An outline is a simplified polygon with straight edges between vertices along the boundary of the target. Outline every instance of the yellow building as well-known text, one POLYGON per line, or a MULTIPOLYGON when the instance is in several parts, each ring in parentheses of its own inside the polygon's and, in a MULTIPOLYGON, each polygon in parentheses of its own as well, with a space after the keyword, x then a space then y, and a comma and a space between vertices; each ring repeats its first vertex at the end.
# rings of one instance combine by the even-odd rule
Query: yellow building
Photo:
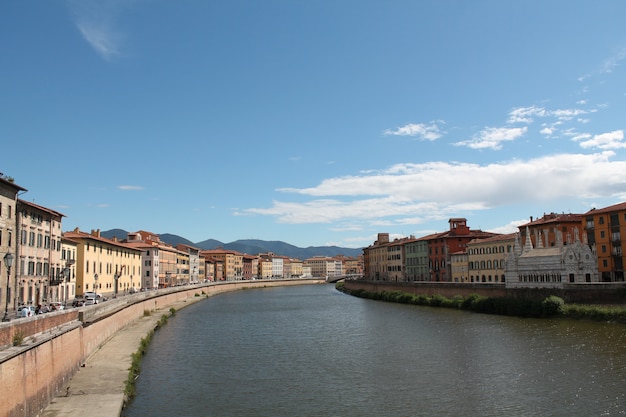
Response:
POLYGON ((271 259, 262 257, 263 258, 259 258, 259 278, 263 279, 267 279, 272 278, 273 267, 273 263, 271 259))
POLYGON ((467 245, 467 255, 469 282, 478 283, 505 283, 505 262, 507 257, 513 250, 516 234, 512 234, 497 235, 492 237, 481 239, 473 239, 467 245))
POLYGON ((86 292, 94 291, 108 297, 116 296, 122 294, 133 286, 132 281, 139 282, 142 274, 141 255, 141 250, 121 242, 101 237, 99 230, 95 230, 90 233, 81 232, 78 228, 73 231, 64 233, 64 237, 76 242, 76 294, 81 297, 86 292))

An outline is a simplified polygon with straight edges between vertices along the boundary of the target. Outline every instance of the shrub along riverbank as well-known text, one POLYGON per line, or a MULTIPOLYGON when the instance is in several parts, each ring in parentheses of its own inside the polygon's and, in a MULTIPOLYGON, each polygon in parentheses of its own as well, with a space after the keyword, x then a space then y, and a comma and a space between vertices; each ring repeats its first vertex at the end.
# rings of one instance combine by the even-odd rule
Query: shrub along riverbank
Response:
POLYGON ((450 298, 439 295, 419 295, 398 291, 371 292, 364 290, 347 290, 342 281, 336 284, 337 290, 357 297, 389 302, 426 306, 453 308, 471 311, 479 313, 494 314, 524 317, 562 317, 574 319, 586 319, 600 321, 608 321, 626 324, 626 306, 610 306, 567 304, 558 296, 549 296, 542 300, 507 297, 490 297, 473 294, 467 297, 457 296, 450 298))

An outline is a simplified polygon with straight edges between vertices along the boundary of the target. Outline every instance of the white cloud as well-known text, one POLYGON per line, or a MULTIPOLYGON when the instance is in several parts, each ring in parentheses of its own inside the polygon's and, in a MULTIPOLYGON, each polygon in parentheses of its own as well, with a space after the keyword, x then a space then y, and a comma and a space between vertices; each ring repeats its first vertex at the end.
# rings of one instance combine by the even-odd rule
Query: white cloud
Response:
POLYGON ((434 141, 442 137, 443 133, 441 132, 437 123, 444 123, 441 121, 437 122, 432 122, 429 124, 417 124, 413 123, 402 126, 395 129, 389 129, 382 132, 387 136, 406 136, 417 137, 424 140, 434 141))
POLYGON ((522 107, 516 108, 509 112, 509 116, 508 123, 531 123, 534 121, 534 117, 545 117, 548 113, 545 108, 541 107, 531 106, 529 107, 522 107))
POLYGON ((106 60, 110 60, 121 54, 120 48, 123 38, 122 33, 116 28, 115 19, 123 9, 133 4, 136 0, 66 0, 75 21, 76 25, 84 39, 94 48, 99 55, 106 60))
POLYGON ((503 226, 494 227, 489 229, 490 232, 505 234, 507 234, 514 233, 518 231, 518 226, 529 222, 529 219, 523 219, 521 220, 514 220, 503 226))
POLYGON ((143 190, 144 188, 140 186, 130 185, 121 185, 117 187, 118 189, 126 191, 143 190))
POLYGON ((576 141, 580 141, 580 146, 585 149, 590 148, 595 148, 604 150, 617 149, 622 149, 626 148, 626 144, 623 140, 624 138, 624 134, 623 130, 617 130, 610 132, 596 135, 592 137, 589 135, 581 135, 571 138, 576 141))
POLYGON ((455 145, 462 146, 466 146, 473 149, 490 149, 497 150, 502 148, 502 142, 508 141, 512 141, 524 135, 527 131, 527 127, 516 128, 508 127, 497 128, 491 127, 490 128, 486 128, 477 134, 470 140, 457 142, 455 145))
POLYGON ((312 197, 308 202, 274 201, 270 208, 247 208, 246 213, 276 217, 278 222, 292 224, 345 222, 350 221, 352 225, 362 223, 369 225, 390 222, 395 225, 410 224, 445 219, 455 215, 538 201, 558 201, 565 198, 587 199, 601 197, 605 198, 623 195, 626 182, 623 173, 626 169, 626 162, 610 160, 616 155, 610 151, 593 154, 562 154, 542 157, 524 161, 520 160, 483 165, 464 163, 432 162, 423 164, 408 163, 395 165, 382 172, 326 179, 316 186, 309 188, 286 188, 278 191, 312 197))

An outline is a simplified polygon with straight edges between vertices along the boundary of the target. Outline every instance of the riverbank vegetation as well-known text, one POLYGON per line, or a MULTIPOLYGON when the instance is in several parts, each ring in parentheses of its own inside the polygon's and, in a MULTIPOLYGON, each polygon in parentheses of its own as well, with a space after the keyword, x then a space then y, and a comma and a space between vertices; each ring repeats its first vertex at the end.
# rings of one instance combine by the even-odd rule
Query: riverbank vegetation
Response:
MULTIPOLYGON (((141 339, 139 347, 137 351, 131 354, 131 363, 127 380, 126 379, 124 394, 127 402, 136 395, 136 389, 135 382, 139 376, 141 368, 141 361, 147 350, 154 332, 166 324, 169 318, 170 317, 175 315, 176 309, 172 307, 169 311, 169 316, 167 314, 163 314, 157 322, 154 329, 148 333, 145 337, 141 339)), ((150 310, 144 310, 144 316, 150 316, 150 310)))
POLYGON ((622 323, 626 324, 626 307, 591 305, 567 304, 560 297, 550 296, 542 300, 511 297, 490 297, 473 294, 466 297, 456 296, 452 298, 448 298, 441 295, 419 295, 398 291, 371 292, 364 290, 347 290, 342 281, 336 284, 337 290, 357 297, 389 302, 426 306, 453 308, 471 311, 479 313, 494 314, 524 317, 562 317, 576 319, 586 319, 598 321, 606 321, 622 323))

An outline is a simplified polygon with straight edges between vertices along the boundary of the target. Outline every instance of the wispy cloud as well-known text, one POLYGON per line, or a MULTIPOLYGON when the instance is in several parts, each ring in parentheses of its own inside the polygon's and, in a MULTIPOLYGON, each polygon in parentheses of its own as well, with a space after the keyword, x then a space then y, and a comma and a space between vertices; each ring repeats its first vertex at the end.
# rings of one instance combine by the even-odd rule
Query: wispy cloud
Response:
POLYGON ((78 29, 83 37, 98 54, 108 62, 121 54, 121 45, 123 40, 123 36, 121 32, 116 26, 116 18, 122 10, 132 4, 136 0, 66 0, 78 29))
POLYGON ((509 116, 508 123, 512 124, 519 123, 532 123, 535 117, 545 117, 547 113, 546 109, 542 107, 532 106, 527 107, 521 107, 513 109, 509 112, 509 116))
POLYGON ((577 81, 584 81, 596 75, 600 75, 610 73, 626 58, 626 47, 623 47, 613 55, 608 58, 602 62, 599 68, 595 71, 584 75, 579 77, 577 81))
POLYGON ((502 148, 502 143, 508 141, 512 141, 524 135, 527 131, 527 127, 488 127, 476 134, 469 140, 457 142, 455 145, 460 146, 465 146, 474 149, 489 149, 498 150, 502 148))
POLYGON ((443 133, 440 131, 439 124, 443 124, 443 121, 434 121, 427 124, 421 123, 412 123, 393 129, 388 129, 383 132, 384 135, 389 136, 405 136, 416 137, 423 140, 434 141, 442 137, 443 133))
POLYGON ((611 150, 593 154, 561 154, 526 160, 519 160, 483 165, 464 163, 434 162, 422 164, 397 164, 381 172, 326 179, 315 187, 298 189, 294 188, 285 188, 278 191, 295 194, 312 197, 310 201, 274 201, 270 208, 250 208, 243 211, 248 213, 275 217, 278 222, 291 224, 349 222, 352 227, 360 223, 369 226, 385 220, 396 225, 416 224, 426 221, 444 219, 459 213, 479 211, 540 200, 555 201, 566 198, 582 199, 602 197, 606 198, 623 194, 626 181, 623 176, 626 165, 625 161, 611 160, 616 155, 611 150))
POLYGON ((141 186, 131 185, 121 185, 117 187, 118 189, 126 191, 131 191, 142 190, 145 188, 141 186))
POLYGON ((621 149, 626 149, 626 144, 623 140, 624 138, 624 134, 623 130, 617 130, 611 132, 600 134, 594 136, 588 135, 580 135, 573 138, 573 140, 580 141, 580 146, 585 149, 591 148, 604 150, 621 149))

